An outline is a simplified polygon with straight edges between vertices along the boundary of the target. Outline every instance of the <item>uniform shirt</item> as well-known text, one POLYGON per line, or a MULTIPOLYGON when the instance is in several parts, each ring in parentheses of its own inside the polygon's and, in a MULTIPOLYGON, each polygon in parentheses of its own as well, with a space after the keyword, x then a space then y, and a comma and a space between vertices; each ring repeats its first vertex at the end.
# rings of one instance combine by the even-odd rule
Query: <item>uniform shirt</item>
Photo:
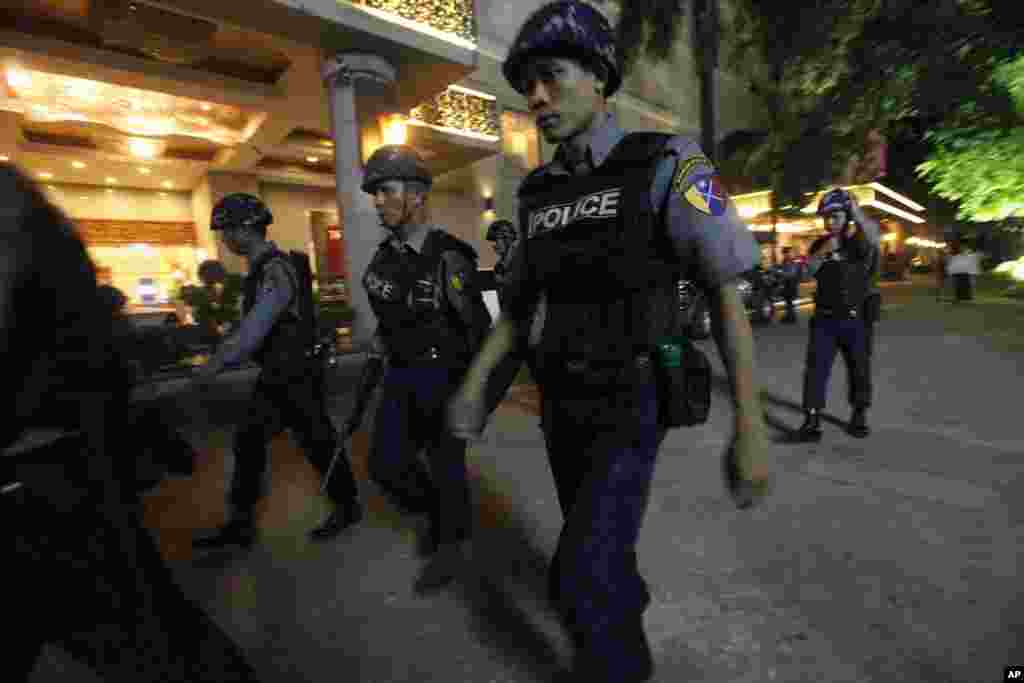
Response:
MULTIPOLYGON (((683 196, 700 175, 715 172, 711 162, 706 158, 695 140, 684 136, 673 136, 667 144, 664 157, 657 167, 651 191, 651 200, 657 226, 665 226, 680 261, 692 265, 695 278, 706 288, 713 289, 728 283, 758 263, 759 249, 752 233, 740 218, 734 204, 730 200, 723 215, 715 216, 701 211, 683 196)), ((552 162, 540 171, 545 175, 582 175, 601 165, 626 134, 611 114, 598 114, 604 118, 576 140, 572 148, 566 143, 560 145, 552 162), (581 150, 584 158, 575 158, 581 150)), ((542 292, 531 326, 529 340, 531 345, 538 343, 546 314, 546 298, 542 292)), ((509 277, 523 277, 521 271, 509 277)))
MULTIPOLYGON (((444 283, 445 300, 451 305, 468 327, 472 327, 472 317, 473 313, 472 298, 476 289, 476 267, 466 256, 456 251, 450 250, 442 253, 441 277, 444 283)), ((401 252, 410 251, 420 254, 427 237, 431 232, 443 229, 437 226, 421 226, 421 229, 412 231, 407 240, 403 241, 393 236, 383 242, 379 248, 391 248, 401 252)), ((379 358, 386 358, 389 350, 378 327, 371 341, 369 356, 379 358)))
MULTIPOLYGON (((871 265, 871 272, 876 272, 878 268, 878 263, 880 246, 880 227, 877 222, 865 216, 866 220, 860 227, 860 231, 864 236, 871 248, 868 258, 871 265)), ((809 255, 806 267, 809 275, 814 276, 831 254, 824 254, 820 253, 809 255)))
MULTIPOLYGON (((275 259, 266 265, 264 279, 252 308, 242 319, 239 330, 225 341, 225 364, 236 364, 251 356, 259 349, 277 321, 288 310, 293 301, 295 294, 292 277, 282 259, 275 259)), ((262 250, 250 257, 250 262, 254 262, 265 252, 262 250)), ((273 242, 267 242, 266 250, 278 248, 273 242)))

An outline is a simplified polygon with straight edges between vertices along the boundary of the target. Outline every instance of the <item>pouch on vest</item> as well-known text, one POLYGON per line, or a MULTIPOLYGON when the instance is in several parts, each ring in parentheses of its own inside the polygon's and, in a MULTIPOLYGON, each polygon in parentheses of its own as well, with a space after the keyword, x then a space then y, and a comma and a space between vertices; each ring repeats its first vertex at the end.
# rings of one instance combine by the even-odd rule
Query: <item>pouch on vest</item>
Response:
POLYGON ((881 294, 876 292, 868 295, 865 299, 863 305, 863 320, 868 324, 876 323, 880 320, 881 306, 881 294))
POLYGON ((706 422, 709 414, 711 401, 711 373, 710 364, 705 354, 684 337, 674 337, 663 340, 657 347, 657 368, 656 375, 658 387, 659 415, 659 424, 670 428, 699 425, 706 422))

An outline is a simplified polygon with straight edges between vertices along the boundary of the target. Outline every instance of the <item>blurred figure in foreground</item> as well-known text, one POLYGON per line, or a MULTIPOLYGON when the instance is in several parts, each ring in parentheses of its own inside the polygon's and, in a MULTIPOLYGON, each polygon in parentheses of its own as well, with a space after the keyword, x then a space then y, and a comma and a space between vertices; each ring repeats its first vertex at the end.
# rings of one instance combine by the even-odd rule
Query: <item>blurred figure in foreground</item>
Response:
POLYGON ((25 175, 9 164, 0 164, 0 202, 6 217, 0 228, 0 360, 6 372, 0 391, 4 419, 0 423, 0 560, 8 586, 6 610, 17 619, 4 637, 4 681, 27 682, 44 643, 57 643, 108 681, 195 683, 257 680, 241 652, 222 630, 184 595, 166 567, 152 538, 140 525, 133 478, 126 475, 115 454, 133 447, 118 422, 123 421, 130 385, 117 351, 109 305, 97 290, 95 270, 71 224, 25 175))

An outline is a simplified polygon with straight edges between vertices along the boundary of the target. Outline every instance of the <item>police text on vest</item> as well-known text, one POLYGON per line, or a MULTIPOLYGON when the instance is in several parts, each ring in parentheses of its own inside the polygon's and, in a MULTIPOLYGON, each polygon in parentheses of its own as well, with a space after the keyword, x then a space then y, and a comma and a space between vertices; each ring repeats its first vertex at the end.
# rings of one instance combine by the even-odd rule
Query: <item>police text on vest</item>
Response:
POLYGON ((614 188, 584 196, 573 202, 540 208, 531 212, 529 219, 529 236, 562 229, 578 220, 588 218, 608 218, 617 216, 622 192, 620 188, 614 188))

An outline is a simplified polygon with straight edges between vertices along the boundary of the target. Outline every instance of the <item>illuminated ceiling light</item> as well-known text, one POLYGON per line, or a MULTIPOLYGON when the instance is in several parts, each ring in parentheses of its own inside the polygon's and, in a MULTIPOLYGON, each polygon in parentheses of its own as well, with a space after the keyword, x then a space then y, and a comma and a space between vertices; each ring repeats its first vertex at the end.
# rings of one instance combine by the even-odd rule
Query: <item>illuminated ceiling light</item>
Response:
POLYGON ((138 171, 140 174, 147 175, 151 174, 151 169, 150 169, 146 167, 140 167, 139 166, 138 171))
POLYGON ((167 93, 149 91, 102 82, 16 67, 0 68, 0 74, 6 77, 7 94, 14 100, 28 120, 43 123, 74 121, 106 125, 131 136, 150 137, 177 135, 198 137, 223 146, 234 146, 245 142, 255 131, 253 124, 266 114, 245 111, 228 105, 218 105, 212 110, 223 114, 223 118, 208 121, 197 115, 204 102, 167 93))
POLYGON ((159 195, 160 196, 165 198, 168 197, 168 193, 164 192, 160 192, 159 195))
POLYGON ((214 106, 208 103, 202 103, 200 106, 203 111, 211 111, 213 107, 214 106))
POLYGON ((39 172, 39 177, 44 180, 47 180, 53 178, 53 174, 49 172, 39 172))
POLYGON ((23 70, 11 67, 7 69, 6 76, 8 84, 11 88, 20 89, 31 88, 33 83, 32 76, 23 70))
POLYGON ((404 116, 397 114, 393 114, 381 117, 380 124, 383 145, 401 145, 406 143, 407 139, 407 123, 404 116))
POLYGON ((871 188, 903 203, 917 211, 923 212, 927 210, 925 207, 911 200, 905 196, 895 191, 890 189, 878 182, 874 182, 869 185, 871 188))
POLYGON ((137 139, 133 139, 128 142, 129 151, 135 156, 142 158, 155 158, 159 152, 159 148, 158 144, 149 140, 137 139))
POLYGON ((305 160, 309 163, 314 164, 319 162, 319 157, 313 156, 307 156, 305 160))
POLYGON ((926 221, 921 218, 887 203, 876 200, 872 200, 861 203, 863 207, 871 206, 905 219, 914 223, 923 223, 926 221))
POLYGON ((408 119, 407 125, 414 125, 428 128, 453 135, 489 142, 496 142, 500 140, 499 136, 475 132, 443 126, 426 123, 415 119, 408 119))
POLYGON ((0 155, 0 162, 9 162, 10 160, 9 156, 5 155, 0 155))
POLYGON ((881 241, 885 242, 894 241, 898 239, 898 235, 894 233, 887 233, 881 237, 881 241))
POLYGON ((85 168, 85 163, 80 161, 72 161, 70 165, 74 168, 85 168))
POLYGON ((109 184, 114 184, 118 182, 116 178, 112 177, 107 177, 105 181, 109 184))
POLYGON ((323 146, 333 148, 334 146, 334 142, 330 140, 323 140, 319 143, 323 146))
POLYGON ((169 181, 163 181, 162 184, 163 187, 168 189, 173 187, 173 182, 169 181))

